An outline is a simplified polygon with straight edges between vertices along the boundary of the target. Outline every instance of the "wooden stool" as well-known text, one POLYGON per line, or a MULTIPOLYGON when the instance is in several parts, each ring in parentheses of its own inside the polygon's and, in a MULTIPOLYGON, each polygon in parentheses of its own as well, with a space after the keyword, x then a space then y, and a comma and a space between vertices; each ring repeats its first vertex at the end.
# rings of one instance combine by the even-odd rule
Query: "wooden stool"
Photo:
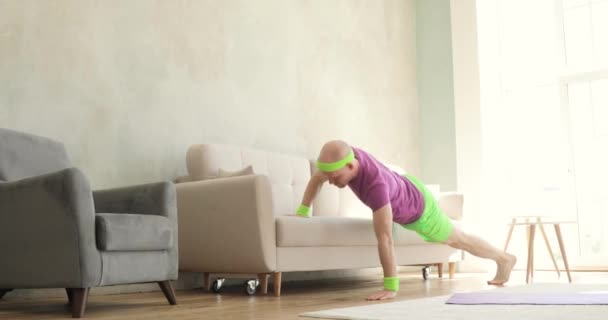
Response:
POLYGON ((530 283, 533 277, 534 263, 534 240, 536 228, 538 226, 540 230, 554 266, 559 278, 560 274, 560 271, 552 251, 548 238, 544 229, 544 225, 553 225, 554 227, 560 250, 562 255, 565 268, 570 284, 572 281, 570 271, 561 232, 560 225, 566 223, 577 223, 573 221, 553 220, 540 216, 517 216, 512 218, 512 222, 508 224, 510 227, 504 249, 506 252, 515 226, 519 225, 526 226, 527 232, 528 256, 526 278, 526 283, 530 283))

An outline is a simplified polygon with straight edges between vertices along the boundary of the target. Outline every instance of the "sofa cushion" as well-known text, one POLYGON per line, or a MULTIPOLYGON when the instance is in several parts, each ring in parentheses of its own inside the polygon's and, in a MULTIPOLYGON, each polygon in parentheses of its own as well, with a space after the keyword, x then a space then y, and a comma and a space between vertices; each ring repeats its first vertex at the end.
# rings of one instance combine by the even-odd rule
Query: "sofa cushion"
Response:
POLYGON ((98 249, 105 251, 138 251, 169 250, 173 245, 173 233, 170 220, 164 216, 135 214, 122 214, 98 213, 96 216, 96 239, 98 249))
MULTIPOLYGON (((277 246, 281 247, 320 246, 363 246, 376 245, 377 243, 373 227, 373 223, 371 219, 329 216, 314 216, 310 218, 303 218, 292 216, 276 217, 277 246)), ((393 240, 395 245, 426 244, 417 234, 394 223, 393 228, 393 240)))
POLYGON ((224 170, 223 168, 219 168, 219 177, 221 178, 234 177, 248 175, 253 175, 254 171, 251 165, 249 165, 239 170, 233 171, 224 170))
POLYGON ((250 165, 256 174, 267 176, 271 184, 273 212, 275 216, 293 214, 300 203, 309 179, 311 170, 309 160, 299 157, 241 147, 215 144, 192 145, 188 150, 186 162, 189 174, 193 181, 203 180, 219 175, 219 168, 228 171, 238 171, 250 165))
MULTIPOLYGON (((315 216, 308 218, 302 218, 294 216, 284 216, 276 218, 277 247, 321 247, 344 246, 363 246, 376 245, 377 243, 373 227, 373 223, 372 219, 346 217, 326 216, 315 216)), ((393 224, 393 241, 395 246, 427 244, 432 244, 423 240, 414 232, 406 229, 397 224, 393 224)), ((451 220, 455 226, 462 227, 462 223, 459 221, 451 220)))
POLYGON ((350 188, 340 188, 326 183, 321 189, 313 203, 313 216, 322 216, 326 217, 330 216, 334 216, 369 219, 373 216, 373 212, 366 205, 361 202, 350 188))

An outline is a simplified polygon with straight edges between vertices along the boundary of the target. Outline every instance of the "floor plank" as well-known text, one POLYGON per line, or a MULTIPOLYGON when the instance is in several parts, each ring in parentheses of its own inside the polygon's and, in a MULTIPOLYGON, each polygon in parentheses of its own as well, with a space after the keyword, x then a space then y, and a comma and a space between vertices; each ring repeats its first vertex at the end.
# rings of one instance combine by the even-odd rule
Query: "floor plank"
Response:
MULTIPOLYGON (((175 319, 179 320, 210 319, 284 320, 297 319, 299 313, 334 308, 364 305, 370 303, 365 301, 365 297, 381 287, 381 280, 375 277, 318 281, 292 282, 284 283, 281 298, 275 298, 270 289, 268 295, 263 295, 258 292, 255 296, 245 296, 242 287, 225 287, 220 295, 202 290, 176 291, 178 305, 170 306, 161 292, 94 296, 90 296, 85 317, 89 319, 175 319)), ((438 279, 436 273, 427 281, 423 281, 419 273, 401 274, 401 289, 396 300, 406 300, 490 288, 485 281, 492 277, 485 274, 457 274, 455 279, 438 279)), ((0 301, 0 319, 23 320, 28 319, 70 319, 70 313, 67 307, 67 298, 32 299, 14 298, 8 297, 0 301)), ((588 280, 595 283, 600 279, 608 284, 608 273, 574 273, 574 282, 588 280)), ((535 272, 535 282, 565 282, 551 272, 535 272)), ((518 285, 525 284, 525 273, 515 271, 509 285, 518 285)))

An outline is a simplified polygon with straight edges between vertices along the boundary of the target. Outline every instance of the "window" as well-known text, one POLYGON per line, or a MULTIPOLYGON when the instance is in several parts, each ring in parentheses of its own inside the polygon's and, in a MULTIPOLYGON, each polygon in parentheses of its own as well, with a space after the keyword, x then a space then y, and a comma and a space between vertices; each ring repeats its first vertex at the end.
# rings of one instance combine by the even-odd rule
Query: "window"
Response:
POLYGON ((608 116, 608 0, 478 0, 478 31, 480 66, 484 183, 487 194, 483 210, 493 210, 504 220, 514 215, 544 214, 578 221, 578 225, 566 231, 576 235, 578 242, 570 241, 569 252, 580 254, 581 260, 596 256, 608 262, 608 189, 603 185, 608 179, 608 116))

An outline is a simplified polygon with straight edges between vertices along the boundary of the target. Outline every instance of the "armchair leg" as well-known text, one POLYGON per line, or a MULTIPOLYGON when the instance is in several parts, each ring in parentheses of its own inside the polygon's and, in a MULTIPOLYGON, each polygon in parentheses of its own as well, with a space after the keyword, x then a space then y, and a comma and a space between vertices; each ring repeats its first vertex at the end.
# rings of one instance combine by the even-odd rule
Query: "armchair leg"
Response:
POLYGON ((438 270, 438 276, 439 278, 443 278, 443 263, 440 263, 436 264, 436 266, 438 270))
POLYGON ((14 289, 0 289, 0 299, 2 299, 5 294, 13 290, 14 289))
POLYGON ((455 262, 449 262, 449 278, 452 279, 454 278, 455 268, 456 267, 455 262))
POLYGON ((70 288, 66 290, 72 294, 68 293, 68 297, 72 296, 72 318, 80 318, 84 316, 90 288, 70 288))
POLYGON ((72 306, 73 302, 73 292, 71 288, 65 288, 66 293, 68 298, 68 306, 72 306))
POLYGON ((276 272, 272 275, 274 275, 273 279, 274 293, 275 296, 278 297, 281 295, 281 279, 282 273, 280 272, 276 272))
POLYGON ((177 303, 173 287, 172 286, 170 281, 160 281, 162 282, 158 282, 158 284, 163 292, 166 298, 171 305, 176 305, 177 303))

